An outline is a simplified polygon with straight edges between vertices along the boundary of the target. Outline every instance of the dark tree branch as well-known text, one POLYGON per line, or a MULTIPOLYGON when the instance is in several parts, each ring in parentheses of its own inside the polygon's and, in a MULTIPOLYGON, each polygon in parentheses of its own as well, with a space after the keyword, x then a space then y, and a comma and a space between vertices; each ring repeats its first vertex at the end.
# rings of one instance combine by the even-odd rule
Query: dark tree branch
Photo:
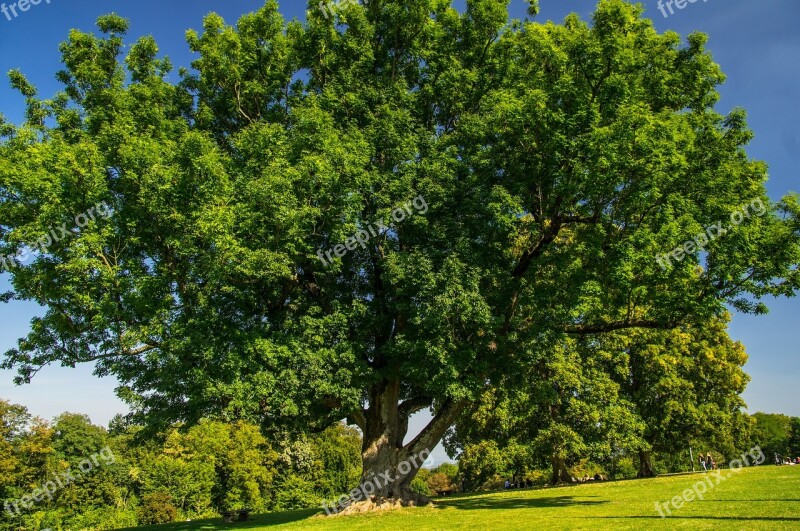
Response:
POLYGON ((350 413, 346 420, 351 424, 355 424, 362 432, 362 433, 366 432, 366 418, 363 410, 358 410, 350 413))
POLYGON ((143 345, 143 346, 130 350, 117 351, 79 360, 78 363, 84 363, 110 358, 124 356, 137 356, 156 349, 160 347, 157 345, 143 345))
POLYGON ((423 409, 431 406, 433 402, 433 398, 429 397, 416 397, 402 402, 399 406, 399 413, 402 415, 409 416, 423 409))
POLYGON ((667 322, 651 320, 631 319, 605 323, 584 324, 567 327, 563 329, 567 334, 584 335, 598 334, 633 328, 655 329, 668 330, 675 328, 681 324, 676 321, 667 322))
POLYGON ((409 456, 420 453, 425 450, 432 450, 435 445, 438 444, 446 432, 458 417, 469 404, 469 400, 455 400, 451 398, 446 400, 429 424, 411 441, 403 448, 405 453, 409 456))

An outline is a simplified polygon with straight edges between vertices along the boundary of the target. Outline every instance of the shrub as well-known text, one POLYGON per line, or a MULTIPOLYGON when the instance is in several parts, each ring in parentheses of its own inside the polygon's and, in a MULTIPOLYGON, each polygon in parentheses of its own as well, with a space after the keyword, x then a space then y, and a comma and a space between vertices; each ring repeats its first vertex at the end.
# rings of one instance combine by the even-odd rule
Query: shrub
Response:
POLYGON ((137 512, 140 525, 148 525, 169 523, 174 522, 177 518, 177 508, 174 506, 172 497, 167 493, 161 491, 157 491, 143 496, 141 504, 137 512))
POLYGON ((487 479, 484 483, 479 486, 477 490, 483 491, 487 491, 500 490, 504 488, 505 480, 503 476, 497 474, 487 479))
MULTIPOLYGON (((458 469, 465 491, 490 488, 486 483, 493 483, 494 479, 504 473, 504 457, 495 441, 482 441, 476 444, 466 445, 460 456, 458 469)), ((502 485, 502 479, 499 484, 502 485)))
POLYGON ((451 481, 447 474, 440 472, 433 473, 428 481, 428 485, 429 489, 435 492, 450 491, 455 490, 455 485, 451 481))
POLYGON ((314 485, 307 479, 297 474, 288 474, 281 482, 276 485, 275 501, 276 505, 275 510, 282 511, 293 510, 318 506, 321 500, 319 495, 314 490, 314 485))
POLYGON ((590 477, 594 477, 598 473, 605 475, 607 474, 600 465, 587 460, 582 460, 569 470, 572 476, 577 478, 590 477))
POLYGON ((423 479, 419 477, 415 477, 412 481, 410 485, 411 490, 416 493, 425 496, 430 496, 433 494, 429 488, 427 482, 423 479))
POLYGON ((637 477, 638 467, 631 457, 623 457, 616 462, 614 479, 629 479, 637 477))
POLYGON ((551 476, 551 470, 532 470, 526 475, 524 479, 529 482, 535 486, 541 486, 546 485, 549 483, 551 476))

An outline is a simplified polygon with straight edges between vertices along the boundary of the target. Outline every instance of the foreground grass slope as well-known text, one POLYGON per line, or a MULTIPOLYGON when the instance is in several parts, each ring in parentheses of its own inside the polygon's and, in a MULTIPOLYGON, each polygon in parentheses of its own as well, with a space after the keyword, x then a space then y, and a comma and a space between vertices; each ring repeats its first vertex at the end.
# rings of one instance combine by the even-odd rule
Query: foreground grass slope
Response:
POLYGON ((800 529, 800 466, 763 466, 744 470, 735 474, 727 470, 722 471, 722 477, 731 476, 708 490, 702 500, 695 500, 678 509, 672 509, 672 516, 663 519, 655 509, 655 501, 666 502, 704 478, 705 474, 695 474, 534 490, 518 490, 490 494, 470 495, 438 500, 436 507, 409 509, 389 513, 330 518, 316 517, 317 509, 258 516, 250 522, 241 524, 222 524, 221 520, 205 521, 139 528, 163 531, 248 529, 253 530, 266 529, 278 531, 303 529, 339 531, 384 529, 437 530, 480 530, 619 529, 800 529))

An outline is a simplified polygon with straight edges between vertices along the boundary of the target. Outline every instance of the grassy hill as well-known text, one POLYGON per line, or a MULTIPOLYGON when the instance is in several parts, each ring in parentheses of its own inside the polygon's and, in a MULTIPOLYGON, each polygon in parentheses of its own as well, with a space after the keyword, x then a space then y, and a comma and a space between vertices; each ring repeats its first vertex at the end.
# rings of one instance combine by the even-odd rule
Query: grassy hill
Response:
POLYGON ((488 530, 637 529, 800 529, 800 466, 763 466, 741 470, 738 474, 724 469, 720 479, 704 473, 663 477, 647 480, 634 480, 531 490, 515 490, 488 494, 468 495, 436 500, 436 507, 409 509, 389 513, 327 518, 317 516, 318 510, 306 510, 257 516, 247 523, 223 524, 221 519, 148 527, 139 530, 167 531, 244 529, 277 531, 306 529, 339 531, 389 529, 421 531, 432 530, 488 530), (703 491, 699 484, 704 482, 707 488, 702 499, 694 499, 677 509, 670 505, 671 516, 661 517, 655 506, 656 502, 664 503, 696 485, 696 491, 703 491))

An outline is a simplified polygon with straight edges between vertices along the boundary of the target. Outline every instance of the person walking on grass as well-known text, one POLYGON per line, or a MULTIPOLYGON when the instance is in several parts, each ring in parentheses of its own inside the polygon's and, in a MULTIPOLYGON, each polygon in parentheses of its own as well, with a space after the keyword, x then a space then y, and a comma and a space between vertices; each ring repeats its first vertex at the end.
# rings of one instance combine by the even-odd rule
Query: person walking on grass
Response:
POLYGON ((706 463, 702 455, 702 454, 698 457, 700 465, 703 470, 703 471, 707 471, 706 464, 706 463))
POLYGON ((711 455, 710 452, 707 452, 706 456, 706 460, 705 467, 706 465, 706 470, 713 470, 713 463, 714 463, 711 455))

